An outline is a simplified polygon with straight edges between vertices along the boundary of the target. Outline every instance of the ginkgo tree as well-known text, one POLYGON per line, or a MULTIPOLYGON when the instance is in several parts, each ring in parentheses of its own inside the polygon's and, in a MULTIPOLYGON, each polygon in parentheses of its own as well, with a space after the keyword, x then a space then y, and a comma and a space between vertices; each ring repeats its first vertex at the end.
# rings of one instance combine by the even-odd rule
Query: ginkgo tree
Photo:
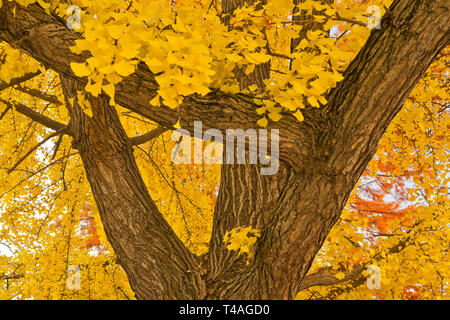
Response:
POLYGON ((448 55, 450 8, 445 0, 304 1, 296 0, 188 0, 158 1, 88 0, 60 1, 0 0, 0 114, 1 155, 0 210, 0 244, 10 253, 0 256, 1 298, 166 299, 420 298, 445 298, 448 293, 448 172, 448 55), (256 129, 279 130, 279 171, 274 175, 261 175, 261 164, 201 163, 179 165, 172 162, 173 130, 181 128, 193 136, 195 121, 201 121, 203 130, 256 129), (368 266, 375 264, 381 268, 382 288, 365 287, 368 266), (81 271, 82 283, 75 289, 68 287, 68 268, 74 265, 81 271))

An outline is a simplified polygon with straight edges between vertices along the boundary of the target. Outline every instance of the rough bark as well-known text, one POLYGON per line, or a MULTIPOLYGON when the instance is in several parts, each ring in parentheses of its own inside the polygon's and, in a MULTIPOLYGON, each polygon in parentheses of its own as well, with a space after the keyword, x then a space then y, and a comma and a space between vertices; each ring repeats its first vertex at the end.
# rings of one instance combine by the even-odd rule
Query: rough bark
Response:
MULTIPOLYGON (((94 113, 93 119, 84 117, 75 106, 70 111, 74 142, 81 154, 107 235, 139 298, 290 299, 297 293, 314 258, 329 231, 337 220, 352 189, 376 150, 378 142, 388 125, 400 109, 405 99, 435 57, 449 42, 449 8, 446 0, 396 0, 382 21, 380 30, 374 30, 364 46, 345 72, 343 81, 330 93, 327 106, 320 109, 307 108, 304 113, 306 121, 299 123, 289 115, 268 127, 280 129, 280 171, 274 176, 261 176, 256 165, 224 165, 215 214, 209 253, 199 259, 187 250, 158 212, 141 178, 132 153, 132 148, 113 109, 107 105, 107 97, 90 98, 94 113), (245 258, 227 250, 222 242, 224 233, 236 227, 249 225, 261 230, 253 262, 246 266, 245 258)), ((65 28, 63 22, 46 14, 37 4, 26 8, 6 2, 0 10, 0 38, 31 55, 46 66, 60 73, 66 97, 72 97, 76 87, 82 88, 86 81, 73 75, 69 63, 83 61, 88 54, 75 55, 68 49, 80 35, 65 28)), ((202 120, 204 129, 255 128, 257 117, 251 96, 226 94, 215 91, 203 97, 196 95, 186 97, 179 109, 182 118, 181 125, 192 132, 194 120, 202 120)), ((150 71, 141 64, 138 71, 121 82, 116 89, 116 102, 166 127, 174 124, 179 117, 174 110, 165 107, 151 108, 148 103, 156 93, 157 85, 150 71)))
POLYGON ((108 99, 89 96, 89 100, 93 113, 93 117, 88 117, 77 104, 76 91, 84 89, 61 74, 61 80, 68 110, 70 114, 73 139, 72 145, 79 151, 108 239, 112 244, 119 263, 125 270, 137 298, 154 299, 192 299, 201 296, 205 288, 198 268, 199 262, 198 258, 188 250, 176 235, 158 210, 149 193, 137 166, 130 141, 126 135, 115 109, 108 105, 108 99))

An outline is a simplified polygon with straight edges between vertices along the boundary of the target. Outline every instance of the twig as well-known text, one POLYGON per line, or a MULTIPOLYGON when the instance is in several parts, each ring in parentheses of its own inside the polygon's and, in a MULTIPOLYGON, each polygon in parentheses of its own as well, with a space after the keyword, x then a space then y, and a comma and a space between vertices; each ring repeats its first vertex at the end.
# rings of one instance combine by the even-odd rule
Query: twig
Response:
POLYGON ((158 126, 158 127, 142 135, 136 136, 129 139, 132 146, 133 145, 134 146, 142 144, 159 136, 168 130, 170 129, 160 126, 158 126))
POLYGON ((15 274, 11 275, 4 275, 0 276, 0 280, 7 280, 23 278, 24 276, 24 274, 15 274))
POLYGON ((37 89, 30 88, 19 85, 18 85, 14 87, 14 89, 22 92, 32 96, 38 98, 56 105, 60 105, 62 104, 56 96, 49 94, 48 94, 37 89))
POLYGON ((8 106, 14 107, 16 111, 41 124, 47 127, 56 131, 61 129, 65 127, 66 125, 62 123, 58 122, 47 117, 20 103, 15 102, 14 105, 10 102, 7 101, 0 98, 0 102, 1 102, 8 106))
POLYGON ((15 170, 26 158, 38 148, 50 139, 54 137, 65 133, 68 129, 67 125, 63 128, 58 130, 47 137, 41 141, 32 148, 22 157, 15 163, 13 167, 8 170, 7 173, 9 174, 15 170))
POLYGON ((2 81, 0 81, 0 91, 4 90, 5 89, 16 85, 29 80, 41 74, 41 73, 40 69, 39 71, 32 73, 28 73, 22 76, 17 78, 11 79, 11 81, 7 83, 2 81))

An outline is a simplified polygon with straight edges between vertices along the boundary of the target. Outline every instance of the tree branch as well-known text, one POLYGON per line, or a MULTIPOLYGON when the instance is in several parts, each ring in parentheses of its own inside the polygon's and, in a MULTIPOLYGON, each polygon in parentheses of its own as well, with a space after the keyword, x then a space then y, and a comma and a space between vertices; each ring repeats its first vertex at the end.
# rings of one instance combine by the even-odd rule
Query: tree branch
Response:
POLYGON ((450 10, 446 0, 395 0, 391 6, 389 13, 382 18, 380 30, 374 29, 363 47, 344 73, 344 79, 331 91, 328 104, 322 111, 326 120, 320 131, 328 133, 318 141, 329 160, 327 165, 346 175, 356 171, 355 179, 357 179, 375 152, 379 140, 389 124, 401 108, 405 100, 428 67, 450 41, 450 10))
POLYGON ((13 274, 11 275, 2 275, 0 276, 0 280, 4 280, 19 279, 24 277, 26 275, 22 274, 13 274))
POLYGON ((159 126, 158 127, 142 135, 137 136, 130 138, 130 144, 134 146, 142 144, 151 140, 159 136, 168 130, 170 129, 168 128, 167 128, 159 126))
MULTIPOLYGON (((299 291, 301 291, 316 286, 329 286, 338 284, 353 280, 352 287, 355 283, 358 286, 362 284, 361 279, 366 280, 367 276, 360 277, 370 264, 376 261, 379 261, 383 258, 380 252, 373 256, 367 261, 362 264, 354 266, 352 270, 345 271, 345 276, 341 279, 335 277, 336 273, 331 273, 325 270, 321 270, 306 276, 300 284, 299 291)), ((396 243, 396 244, 389 248, 387 255, 399 253, 405 249, 411 239, 411 235, 407 235, 396 243)), ((424 221, 419 219, 406 234, 410 234, 418 226, 424 221)), ((341 289, 336 290, 331 292, 337 292, 341 289)))
POLYGON ((344 272, 345 276, 341 279, 337 278, 334 273, 330 273, 326 271, 319 271, 306 276, 304 280, 301 283, 299 290, 300 291, 316 286, 329 286, 338 284, 349 281, 353 279, 359 275, 366 269, 364 264, 363 266, 359 266, 355 267, 350 271, 344 272))
POLYGON ((41 74, 42 73, 40 70, 32 73, 28 73, 22 76, 17 78, 11 79, 12 80, 8 83, 1 81, 0 82, 0 91, 1 91, 10 87, 12 87, 19 84, 23 82, 25 82, 41 74))
MULTIPOLYGON (((12 103, 8 101, 4 100, 0 98, 0 102, 4 103, 6 106, 12 108, 13 106, 15 110, 20 113, 26 116, 32 120, 39 123, 44 126, 56 131, 61 129, 65 127, 66 125, 51 119, 22 104, 17 102, 12 103)), ((68 133, 70 132, 65 132, 68 133)))
POLYGON ((14 89, 22 92, 34 97, 51 103, 57 105, 62 105, 62 104, 56 96, 42 92, 41 90, 20 86, 22 85, 15 85, 14 89))

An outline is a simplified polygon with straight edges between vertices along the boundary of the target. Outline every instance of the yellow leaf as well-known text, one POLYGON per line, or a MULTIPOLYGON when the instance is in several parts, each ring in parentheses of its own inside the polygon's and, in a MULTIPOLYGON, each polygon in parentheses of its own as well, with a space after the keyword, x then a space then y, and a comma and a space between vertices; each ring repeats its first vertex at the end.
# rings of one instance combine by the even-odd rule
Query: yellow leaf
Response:
POLYGON ((158 95, 154 97, 150 102, 151 105, 154 106, 160 106, 160 96, 158 95))
POLYGON ((248 65, 247 66, 245 72, 245 74, 249 75, 249 74, 253 72, 255 68, 255 64, 250 64, 248 65))
POLYGON ((297 120, 301 122, 301 121, 305 120, 304 119, 303 115, 300 110, 298 110, 293 114, 297 119, 297 120))
POLYGON ((131 74, 135 71, 135 65, 125 60, 118 63, 119 64, 114 64, 114 70, 121 76, 125 77, 131 74))
POLYGON ((106 31, 107 29, 108 33, 112 38, 117 40, 123 35, 124 31, 122 26, 116 25, 109 25, 111 26, 106 26, 106 31))
POLYGON ((311 98, 310 96, 307 100, 311 105, 311 106, 315 107, 319 107, 320 106, 316 98, 311 96, 311 98))
POLYGON ((257 121, 258 126, 266 128, 264 127, 267 127, 268 123, 268 121, 266 117, 264 117, 257 121))
POLYGON ((267 109, 268 108, 264 106, 264 107, 257 108, 256 111, 258 115, 261 115, 265 113, 267 109))
POLYGON ((228 54, 226 57, 228 61, 233 62, 239 63, 243 58, 240 56, 236 54, 228 54))
POLYGON ((89 81, 85 88, 87 92, 89 92, 95 97, 97 97, 100 93, 102 88, 102 84, 101 81, 97 82, 94 84, 93 85, 91 81, 89 81))
POLYGON ((271 112, 268 114, 271 119, 272 120, 276 122, 280 120, 283 117, 277 112, 271 112))
POLYGON ((344 279, 345 278, 345 274, 344 272, 340 272, 336 274, 335 277, 340 280, 344 279))
POLYGON ((71 67, 75 75, 79 77, 89 76, 91 73, 88 68, 87 69, 86 63, 71 63, 71 67))

